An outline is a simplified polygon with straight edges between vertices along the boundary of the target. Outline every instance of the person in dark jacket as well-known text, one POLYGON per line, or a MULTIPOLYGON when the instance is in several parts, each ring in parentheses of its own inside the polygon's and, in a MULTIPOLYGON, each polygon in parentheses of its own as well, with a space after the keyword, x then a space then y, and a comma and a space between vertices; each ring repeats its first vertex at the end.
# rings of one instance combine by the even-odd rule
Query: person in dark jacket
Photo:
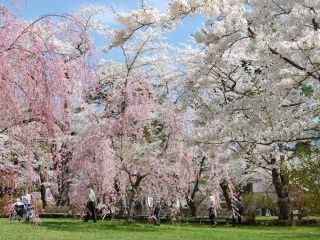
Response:
POLYGON ((241 223, 241 215, 242 215, 244 211, 244 207, 242 203, 241 204, 241 199, 239 195, 238 195, 234 197, 233 206, 232 222, 232 226, 235 227, 236 222, 239 227, 241 223))
POLYGON ((216 227, 217 224, 216 219, 216 210, 214 206, 211 206, 209 209, 209 216, 210 222, 212 227, 216 227))
POLYGON ((160 201, 158 201, 154 204, 153 213, 154 217, 155 215, 156 221, 154 223, 155 225, 160 226, 160 209, 161 209, 160 205, 160 201))

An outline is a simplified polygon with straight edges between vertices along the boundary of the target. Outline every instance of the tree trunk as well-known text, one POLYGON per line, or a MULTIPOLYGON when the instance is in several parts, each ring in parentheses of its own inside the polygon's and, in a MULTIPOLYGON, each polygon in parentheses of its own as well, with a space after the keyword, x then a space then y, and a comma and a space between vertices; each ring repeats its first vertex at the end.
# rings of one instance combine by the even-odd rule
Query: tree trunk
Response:
POLYGON ((291 211, 290 203, 288 187, 289 181, 288 177, 281 174, 280 170, 275 168, 273 169, 272 170, 272 180, 275 187, 276 192, 278 199, 277 203, 278 207, 278 214, 279 220, 290 220, 290 209, 291 211))
POLYGON ((199 191, 199 187, 201 176, 204 170, 204 168, 206 157, 202 157, 202 158, 199 163, 199 170, 196 177, 195 182, 195 184, 192 190, 190 197, 190 199, 187 198, 187 203, 189 207, 191 216, 194 217, 198 216, 197 215, 197 207, 195 203, 195 196, 198 191, 199 191))
POLYGON ((131 191, 129 195, 129 200, 127 212, 127 217, 126 219, 127 223, 131 223, 132 221, 133 214, 134 212, 134 208, 135 198, 137 194, 138 189, 141 182, 148 174, 140 175, 139 173, 135 176, 136 178, 136 180, 133 184, 132 179, 133 177, 131 173, 127 172, 129 175, 129 177, 131 185, 131 191))
POLYGON ((192 217, 196 217, 197 215, 197 207, 193 200, 188 200, 188 203, 187 201, 190 211, 190 213, 192 217))
POLYGON ((232 206, 230 192, 229 185, 228 187, 227 181, 223 180, 220 184, 220 188, 222 189, 223 193, 227 206, 229 210, 232 210, 232 206))
POLYGON ((47 175, 45 170, 41 164, 39 167, 40 183, 40 191, 42 203, 42 208, 45 209, 47 205, 46 190, 45 182, 47 182, 47 175))
POLYGON ((69 170, 69 166, 68 164, 72 157, 72 151, 68 149, 66 144, 63 144, 61 148, 61 153, 62 151, 61 158, 61 162, 60 173, 58 176, 58 195, 56 201, 57 206, 69 206, 70 204, 69 193, 70 187, 69 170))
POLYGON ((127 212, 127 216, 126 219, 127 223, 131 223, 132 221, 132 219, 134 211, 134 206, 136 191, 135 189, 132 189, 132 192, 130 194, 127 212))
POLYGON ((118 214, 123 217, 125 213, 125 205, 122 198, 121 199, 120 185, 119 181, 116 177, 113 184, 117 195, 117 197, 119 200, 117 203, 118 206, 117 206, 119 210, 118 214))

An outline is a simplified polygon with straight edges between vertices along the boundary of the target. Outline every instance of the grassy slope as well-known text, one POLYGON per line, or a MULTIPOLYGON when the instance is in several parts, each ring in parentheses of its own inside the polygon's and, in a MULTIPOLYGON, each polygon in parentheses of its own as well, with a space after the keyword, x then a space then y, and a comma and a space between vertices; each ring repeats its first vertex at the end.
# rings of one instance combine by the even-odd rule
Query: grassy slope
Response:
POLYGON ((198 239, 213 239, 217 240, 222 239, 242 240, 257 239, 261 240, 272 239, 290 240, 295 239, 303 240, 304 239, 320 239, 320 227, 258 227, 242 226, 239 228, 233 228, 229 226, 219 226, 213 229, 205 225, 198 225, 182 224, 177 226, 173 226, 169 224, 163 224, 159 227, 154 226, 142 223, 136 223, 128 225, 122 221, 117 220, 94 223, 93 222, 83 223, 79 220, 57 219, 46 219, 42 220, 42 226, 39 227, 17 222, 10 222, 6 219, 0 219, 0 240, 34 240, 41 239, 52 240, 57 240, 61 239, 66 240, 79 240, 84 239, 88 240, 95 239, 126 239, 130 240, 141 239, 162 239, 168 240, 173 239, 177 240, 198 239))

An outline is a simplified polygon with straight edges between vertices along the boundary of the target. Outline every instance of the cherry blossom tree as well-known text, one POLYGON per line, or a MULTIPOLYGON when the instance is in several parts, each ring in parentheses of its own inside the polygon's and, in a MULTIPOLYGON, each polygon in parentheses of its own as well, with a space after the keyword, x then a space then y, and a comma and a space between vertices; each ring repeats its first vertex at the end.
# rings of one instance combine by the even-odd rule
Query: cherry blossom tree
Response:
MULTIPOLYGON (((158 11, 143 5, 140 9, 127 13, 116 13, 118 22, 125 27, 121 30, 113 30, 106 31, 106 35, 111 38, 110 43, 105 49, 107 52, 110 48, 119 47, 124 56, 124 62, 104 62, 101 66, 101 84, 106 88, 110 87, 114 88, 115 82, 126 81, 127 77, 136 72, 144 72, 150 82, 155 86, 154 93, 160 97, 161 101, 167 103, 179 97, 178 89, 181 84, 176 82, 183 79, 183 74, 177 69, 181 68, 175 63, 176 59, 173 55, 174 48, 170 47, 166 44, 160 43, 159 40, 164 40, 158 37, 175 26, 179 19, 176 20, 175 17, 159 13, 158 11)), ((181 187, 167 185, 175 194, 187 199, 194 215, 196 214, 196 204, 193 204, 195 195, 199 193, 199 185, 200 175, 208 175, 202 178, 208 178, 208 188, 212 187, 216 183, 216 179, 212 180, 214 165, 210 163, 212 158, 205 158, 199 162, 199 166, 195 166, 198 159, 190 158, 188 170, 190 174, 183 173, 179 174, 171 173, 168 167, 168 176, 172 177, 171 184, 179 182, 181 187), (204 168, 212 169, 209 171, 205 170, 204 168)), ((184 166, 183 153, 179 150, 170 156, 175 155, 177 160, 176 166, 184 166)), ((176 143, 177 139, 169 141, 171 146, 177 146, 176 149, 180 149, 183 147, 176 143)), ((180 115, 177 111, 175 114, 180 115)))
MULTIPOLYGON (((225 154, 222 158, 236 158, 239 164, 249 163, 253 167, 262 167, 271 173, 278 199, 279 219, 288 219, 290 211, 290 201, 288 189, 289 180, 281 172, 281 166, 288 163, 290 156, 284 151, 285 146, 292 145, 299 141, 318 140, 318 126, 315 120, 318 110, 315 100, 318 94, 316 89, 309 97, 304 90, 309 86, 317 85, 319 81, 318 55, 319 47, 317 43, 319 23, 318 17, 319 5, 318 1, 297 1, 293 2, 283 1, 223 1, 219 2, 207 1, 173 1, 181 7, 200 12, 209 17, 203 28, 194 35, 195 40, 205 48, 198 51, 197 64, 192 64, 191 70, 189 59, 185 67, 190 70, 190 76, 186 85, 190 104, 199 112, 199 122, 204 128, 202 136, 196 141, 208 144, 219 146, 225 154)), ((195 56, 193 52, 187 52, 185 60, 195 56)))
MULTIPOLYGON (((92 47, 89 34, 95 23, 91 20, 92 16, 100 11, 99 9, 83 9, 79 14, 59 15, 45 15, 31 22, 14 17, 7 8, 1 7, 0 14, 0 36, 1 42, 0 47, 1 63, 0 72, 1 86, 0 90, 1 106, 0 133, 8 137, 7 146, 12 150, 18 147, 18 157, 21 162, 26 161, 30 167, 22 169, 26 173, 38 172, 42 186, 46 185, 48 171, 53 165, 58 166, 57 171, 61 164, 57 162, 61 160, 58 149, 54 147, 62 136, 71 133, 70 127, 75 111, 81 103, 84 92, 92 85, 93 75, 92 47), (11 145, 15 142, 20 144, 11 145)), ((41 187, 43 196, 47 187, 41 187)), ((2 164, 8 164, 5 158, 2 164)))
POLYGON ((195 142, 219 146, 224 154, 223 159, 237 159, 236 166, 241 165, 238 169, 246 170, 246 165, 265 169, 271 173, 278 198, 279 219, 289 219, 290 205, 288 187, 289 181, 281 172, 281 165, 286 164, 290 158, 284 150, 286 145, 294 144, 299 141, 308 141, 318 139, 317 123, 314 119, 317 115, 317 105, 315 100, 318 94, 317 87, 311 96, 306 96, 305 89, 319 83, 318 45, 319 31, 319 1, 239 1, 229 0, 216 2, 212 1, 172 0, 165 15, 153 11, 152 18, 134 21, 141 18, 142 9, 124 17, 123 22, 128 26, 119 39, 126 41, 137 31, 147 26, 157 25, 161 27, 168 26, 173 27, 186 15, 204 14, 207 18, 204 27, 194 35, 194 39, 202 45, 199 49, 186 49, 180 62, 186 68, 182 71, 187 72, 184 93, 186 102, 198 111, 199 116, 198 123, 203 126, 203 134, 195 142))
MULTIPOLYGON (((160 12, 142 2, 141 7, 128 13, 114 12, 116 21, 122 26, 115 28, 95 26, 107 39, 106 53, 113 48, 118 48, 123 56, 123 62, 104 61, 99 64, 97 91, 86 95, 86 103, 80 100, 82 90, 87 88, 92 75, 89 57, 91 50, 88 31, 93 25, 89 17, 92 12, 84 11, 80 15, 44 16, 31 23, 12 17, 6 9, 1 8, 0 19, 0 79, 1 83, 0 90, 0 134, 9 134, 12 128, 28 129, 34 136, 41 133, 51 145, 55 136, 69 134, 73 123, 71 117, 76 105, 84 104, 87 115, 76 119, 84 122, 77 137, 70 141, 73 154, 70 161, 74 173, 73 194, 85 182, 95 182, 100 195, 106 192, 121 199, 128 208, 128 222, 131 217, 134 203, 140 193, 167 195, 165 187, 189 199, 191 204, 202 183, 211 180, 206 186, 212 194, 218 193, 219 182, 230 206, 234 189, 232 185, 245 181, 262 168, 270 173, 278 197, 279 219, 288 220, 290 211, 289 180, 283 173, 283 168, 293 164, 296 158, 287 149, 302 141, 318 140, 318 86, 320 78, 319 59, 319 2, 314 0, 285 1, 281 0, 264 1, 252 0, 171 0, 166 12, 160 12), (178 48, 165 43, 163 36, 172 30, 189 15, 203 15, 206 19, 202 27, 193 36, 195 45, 178 48), (196 113, 187 125, 179 118, 191 108, 196 113), (173 174, 173 167, 187 166, 177 174, 173 174)), ((57 146, 57 153, 67 146, 61 141, 57 146)), ((55 161, 61 161, 60 154, 55 153, 55 161)))
POLYGON ((105 95, 105 108, 96 119, 97 123, 92 125, 83 137, 75 151, 74 163, 77 167, 79 178, 83 185, 85 178, 87 182, 94 183, 99 190, 100 196, 106 193, 113 196, 121 202, 126 209, 127 213, 127 221, 131 222, 135 201, 140 198, 142 194, 151 194, 160 197, 164 194, 164 189, 169 180, 169 176, 166 170, 167 166, 164 157, 169 148, 169 136, 175 134, 174 126, 172 126, 167 115, 162 108, 153 97, 148 84, 142 75, 133 77, 129 77, 116 81, 105 95))
POLYGON ((210 156, 204 155, 197 147, 187 146, 183 146, 184 152, 177 162, 175 164, 175 171, 173 179, 172 177, 173 184, 176 189, 177 194, 180 198, 185 199, 189 207, 191 216, 197 216, 197 209, 200 204, 210 196, 214 196, 217 201, 215 202, 216 206, 214 207, 219 208, 220 202, 219 197, 220 189, 219 185, 223 175, 223 171, 219 165, 218 157, 213 154, 210 156))

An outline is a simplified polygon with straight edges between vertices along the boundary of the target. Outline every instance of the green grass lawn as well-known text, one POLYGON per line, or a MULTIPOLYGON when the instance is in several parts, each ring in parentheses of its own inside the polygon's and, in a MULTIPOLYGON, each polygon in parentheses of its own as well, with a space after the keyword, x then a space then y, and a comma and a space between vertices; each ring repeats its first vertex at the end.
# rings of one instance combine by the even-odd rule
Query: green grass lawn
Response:
POLYGON ((233 228, 231 226, 219 225, 215 228, 205 225, 200 225, 182 224, 175 226, 168 224, 163 224, 159 227, 139 222, 128 225, 123 221, 119 220, 106 221, 95 223, 92 222, 84 223, 79 220, 65 219, 42 219, 42 226, 33 226, 18 222, 9 222, 8 219, 0 219, 0 240, 33 240, 38 239, 51 240, 57 240, 61 239, 66 240, 79 240, 84 239, 89 240, 98 239, 126 239, 130 240, 141 239, 159 239, 168 240, 172 239, 177 240, 199 239, 218 240, 222 239, 239 240, 247 240, 251 239, 264 240, 268 239, 272 240, 277 239, 286 240, 320 239, 320 227, 273 227, 261 226, 263 227, 244 226, 233 228))

